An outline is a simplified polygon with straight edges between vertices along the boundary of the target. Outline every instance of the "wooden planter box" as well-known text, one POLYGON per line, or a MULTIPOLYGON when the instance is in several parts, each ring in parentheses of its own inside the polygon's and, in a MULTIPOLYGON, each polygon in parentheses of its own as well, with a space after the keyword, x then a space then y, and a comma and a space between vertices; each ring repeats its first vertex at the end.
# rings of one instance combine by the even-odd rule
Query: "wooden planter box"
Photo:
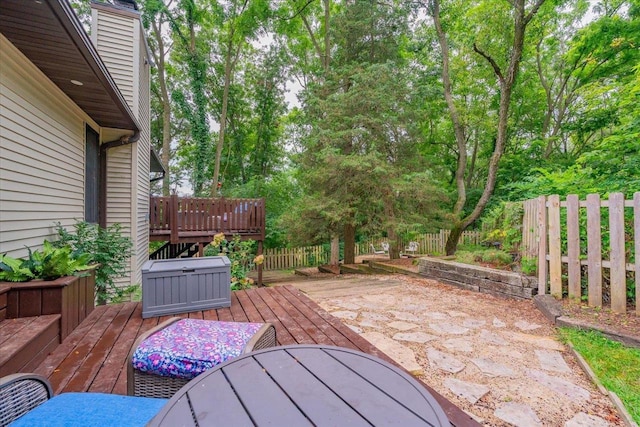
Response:
POLYGON ((56 314, 61 314, 61 341, 70 333, 93 311, 95 304, 95 270, 91 269, 86 276, 81 277, 75 276, 67 276, 51 281, 35 280, 28 282, 14 283, 0 282, 0 288, 6 287, 10 288, 6 295, 6 319, 56 314))

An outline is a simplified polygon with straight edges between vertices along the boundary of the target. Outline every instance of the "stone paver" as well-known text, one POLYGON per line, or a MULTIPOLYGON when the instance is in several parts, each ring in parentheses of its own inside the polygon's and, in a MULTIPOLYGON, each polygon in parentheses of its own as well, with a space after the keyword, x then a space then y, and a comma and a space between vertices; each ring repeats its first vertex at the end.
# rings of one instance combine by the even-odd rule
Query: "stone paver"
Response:
POLYGON ((449 316, 447 314, 438 312, 430 312, 426 313, 427 318, 428 317, 435 320, 444 320, 449 319, 449 316))
POLYGON ((368 312, 362 312, 361 315, 363 319, 366 319, 374 321, 382 321, 386 322, 390 319, 386 316, 378 313, 368 312))
POLYGON ((363 320, 358 324, 363 327, 367 327, 377 329, 381 329, 382 327, 382 326, 372 321, 368 320, 363 320))
POLYGON ((450 310, 446 312, 452 317, 467 317, 468 315, 469 314, 460 311, 450 310))
POLYGON ((480 319, 473 319, 469 318, 471 319, 465 319, 462 324, 464 327, 471 328, 479 328, 486 325, 486 320, 480 319))
POLYGON ((400 341, 404 341, 418 343, 425 343, 439 338, 433 335, 422 332, 402 332, 394 334, 393 339, 400 341))
POLYGON ((390 311, 388 312, 394 315, 396 319, 404 321, 415 322, 420 322, 421 320, 419 317, 412 313, 396 311, 390 311))
POLYGON ((480 338, 487 343, 490 344, 502 346, 508 345, 508 341, 503 338, 499 335, 483 329, 483 330, 480 331, 480 338))
POLYGON ((340 300, 334 300, 329 302, 336 306, 348 310, 358 310, 362 307, 360 305, 340 300))
POLYGON ((493 361, 488 359, 482 358, 472 358, 471 362, 479 368, 482 372, 484 374, 491 377, 513 377, 517 375, 514 370, 507 366, 493 361))
POLYGON ((472 352, 474 349, 471 342, 467 339, 463 338, 452 338, 442 342, 442 345, 448 349, 453 351, 468 352, 472 352))
POLYGON ((543 370, 552 371, 564 373, 568 373, 572 372, 559 351, 551 350, 535 350, 536 355, 543 370))
POLYGON ((429 327, 435 331, 444 334, 450 334, 459 335, 466 334, 469 330, 469 329, 461 326, 449 323, 429 323, 429 327))
POLYGON ((456 395, 467 400, 472 404, 474 404, 485 395, 491 391, 488 386, 464 381, 453 378, 446 378, 444 381, 444 385, 450 389, 456 395))
POLYGON ((451 355, 437 350, 433 348, 428 348, 426 353, 429 361, 432 366, 445 371, 453 373, 457 373, 461 371, 465 368, 465 364, 451 355))
POLYGON ((515 332, 504 332, 505 336, 511 339, 531 344, 538 347, 550 350, 554 350, 563 351, 564 349, 563 345, 556 341, 550 338, 515 332))
POLYGON ((417 363, 414 352, 409 348, 386 336, 378 332, 366 332, 360 335, 388 355, 393 355, 393 359, 408 371, 414 375, 420 375, 423 371, 422 367, 417 363))
POLYGON ((581 411, 563 425, 566 427, 608 427, 609 423, 605 420, 599 417, 592 415, 587 414, 581 411))
POLYGON ((381 305, 386 306, 395 305, 396 299, 394 296, 382 294, 374 294, 372 295, 363 295, 362 298, 367 301, 371 303, 378 304, 378 309, 381 305))
POLYGON ((495 416, 517 427, 535 427, 542 426, 542 423, 532 408, 525 404, 514 402, 509 402, 498 407, 494 413, 495 416))
POLYGON ((388 322, 387 326, 396 329, 400 331, 406 331, 418 328, 419 326, 413 323, 399 321, 388 322))
POLYGON ((530 323, 524 320, 521 320, 513 324, 516 326, 516 327, 524 331, 531 331, 537 329, 541 327, 541 325, 530 323))
POLYGON ((331 312, 332 315, 341 319, 350 320, 354 320, 357 318, 358 314, 357 312, 349 311, 344 310, 346 311, 335 311, 331 312))
POLYGON ((546 373, 542 371, 530 369, 531 370, 527 370, 527 376, 537 381, 541 384, 557 393, 562 395, 574 401, 587 401, 590 397, 589 391, 566 380, 546 373))

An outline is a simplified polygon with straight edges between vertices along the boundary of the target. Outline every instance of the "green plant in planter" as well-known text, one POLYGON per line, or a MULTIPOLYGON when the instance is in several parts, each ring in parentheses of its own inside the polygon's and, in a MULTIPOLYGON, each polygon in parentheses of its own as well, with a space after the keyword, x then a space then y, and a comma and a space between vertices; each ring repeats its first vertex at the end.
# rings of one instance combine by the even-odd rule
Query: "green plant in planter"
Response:
POLYGON ((0 262, 0 280, 20 282, 28 281, 33 279, 54 280, 60 277, 74 275, 90 267, 88 264, 89 258, 89 254, 72 254, 72 249, 68 246, 57 248, 49 242, 45 240, 42 249, 33 251, 28 247, 29 256, 25 259, 16 259, 3 255, 0 262))
POLYGON ((96 269, 96 293, 98 304, 104 304, 111 298, 120 299, 133 288, 120 288, 115 285, 115 279, 126 275, 129 267, 127 262, 131 255, 132 243, 128 237, 122 235, 122 230, 120 224, 115 224, 103 229, 95 224, 88 223, 84 221, 77 221, 74 225, 74 230, 70 231, 64 228, 60 223, 55 223, 59 239, 54 244, 61 247, 70 246, 74 253, 89 253, 91 263, 99 265, 96 269))
POLYGON ((21 282, 29 281, 35 277, 33 273, 27 268, 23 266, 23 260, 10 257, 5 254, 0 254, 0 281, 21 282))

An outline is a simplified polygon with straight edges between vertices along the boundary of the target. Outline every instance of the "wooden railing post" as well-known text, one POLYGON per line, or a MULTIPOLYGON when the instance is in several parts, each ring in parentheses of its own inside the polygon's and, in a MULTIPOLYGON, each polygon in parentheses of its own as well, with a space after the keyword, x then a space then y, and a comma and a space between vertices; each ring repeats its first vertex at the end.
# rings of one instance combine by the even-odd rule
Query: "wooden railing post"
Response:
POLYGON ((179 225, 178 220, 178 197, 175 193, 171 197, 169 222, 171 234, 170 235, 170 240, 173 245, 179 243, 178 230, 179 225))

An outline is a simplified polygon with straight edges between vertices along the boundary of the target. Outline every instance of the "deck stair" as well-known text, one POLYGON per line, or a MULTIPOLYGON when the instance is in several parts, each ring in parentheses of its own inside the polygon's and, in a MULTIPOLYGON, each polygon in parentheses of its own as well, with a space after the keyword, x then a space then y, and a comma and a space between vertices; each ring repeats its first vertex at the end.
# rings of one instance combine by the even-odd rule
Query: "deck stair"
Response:
POLYGON ((61 314, 53 314, 37 316, 0 320, 0 377, 19 372, 26 372, 33 371, 60 343, 61 332, 60 327, 61 314))
POLYGON ((171 242, 167 242, 154 252, 150 254, 149 258, 150 260, 171 259, 183 257, 191 257, 197 253, 199 249, 197 244, 191 243, 182 243, 172 244, 171 242))

